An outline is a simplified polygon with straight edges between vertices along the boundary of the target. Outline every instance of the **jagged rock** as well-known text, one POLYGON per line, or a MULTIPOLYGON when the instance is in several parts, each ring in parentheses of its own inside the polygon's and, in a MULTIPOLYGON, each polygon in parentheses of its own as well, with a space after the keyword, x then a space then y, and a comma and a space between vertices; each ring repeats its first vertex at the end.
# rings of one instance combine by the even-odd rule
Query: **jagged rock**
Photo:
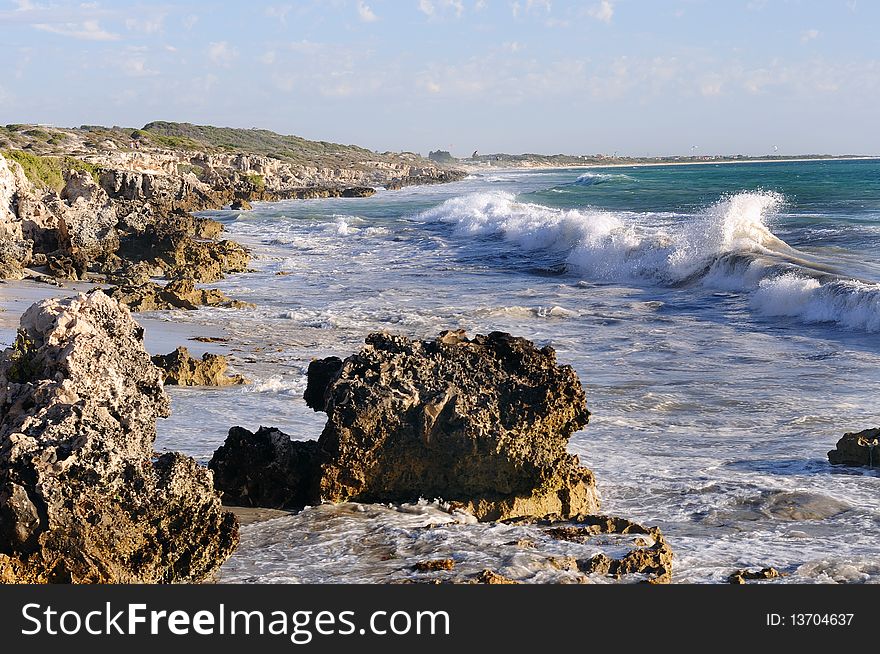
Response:
MULTIPOLYGON (((470 340, 461 332, 445 332, 435 341, 415 341, 382 333, 368 336, 365 349, 343 361, 333 358, 311 363, 305 399, 312 408, 328 412, 328 421, 318 441, 320 460, 306 497, 308 503, 355 501, 364 502, 406 502, 426 498, 442 498, 484 520, 501 520, 519 516, 572 515, 597 511, 599 503, 592 471, 580 466, 577 457, 565 452, 569 436, 588 422, 585 394, 573 368, 557 365, 553 348, 537 349, 530 341, 497 332, 470 340)), ((218 452, 213 460, 235 467, 229 451, 218 452)), ((227 492, 223 476, 217 476, 218 489, 227 492)), ((288 496, 302 496, 301 488, 290 488, 288 496)), ((257 470, 242 472, 246 477, 260 474, 257 470)), ((251 494, 250 501, 260 503, 260 498, 251 494)))
POLYGON ((94 180, 90 173, 71 171, 60 195, 66 205, 62 210, 62 221, 72 249, 80 254, 83 260, 93 259, 116 251, 119 245, 119 238, 115 228, 118 222, 116 207, 104 191, 94 180))
POLYGON ((236 198, 231 204, 230 209, 238 211, 248 211, 254 209, 250 203, 247 199, 240 198, 236 198))
POLYGON ((828 457, 831 464, 839 464, 853 466, 861 466, 876 467, 880 466, 880 428, 874 428, 855 433, 846 433, 837 443, 835 449, 828 452, 828 457))
POLYGON ((85 257, 79 251, 74 251, 67 255, 60 253, 52 253, 47 256, 47 260, 46 267, 49 274, 57 279, 74 280, 83 280, 86 276, 88 263, 85 257))
POLYGON ((744 570, 738 570, 733 572, 728 578, 728 583, 733 584, 744 584, 748 581, 753 580, 771 580, 781 577, 779 571, 772 567, 767 567, 758 571, 744 570))
POLYGON ((301 507, 311 503, 315 494, 318 448, 317 441, 293 441, 285 434, 275 429, 261 428, 255 434, 243 428, 236 427, 231 429, 225 443, 215 453, 208 466, 214 473, 215 487, 222 491, 224 502, 228 504, 279 509, 301 507))
POLYGON ((226 372, 229 365, 226 356, 205 353, 201 360, 194 359, 185 347, 179 347, 173 352, 166 355, 157 355, 152 357, 152 361, 163 373, 165 385, 192 386, 225 386, 245 384, 249 381, 240 375, 227 376, 226 372))
POLYGON ((581 572, 608 575, 618 578, 626 574, 648 574, 646 582, 652 584, 667 583, 671 582, 673 552, 658 528, 648 528, 623 518, 600 515, 582 515, 572 519, 572 525, 550 527, 546 532, 552 537, 562 540, 584 543, 600 534, 643 534, 649 537, 652 543, 642 539, 636 542, 636 546, 619 559, 612 558, 604 553, 597 554, 589 559, 577 561, 577 569, 581 572))
POLYGON ((47 300, 31 307, 22 318, 17 344, 0 355, 0 580, 9 582, 142 583, 194 581, 207 577, 230 555, 238 540, 235 516, 222 510, 209 472, 187 457, 174 453, 153 458, 156 420, 169 414, 169 401, 163 389, 160 373, 143 347, 143 332, 125 308, 99 291, 62 300, 47 300))
POLYGON ((247 271, 250 260, 250 254, 244 247, 230 240, 214 241, 201 241, 187 238, 175 250, 168 252, 162 261, 167 262, 167 274, 171 277, 188 277, 200 283, 208 283, 220 280, 227 274, 247 271))
POLYGON ((110 291, 111 297, 128 306, 131 311, 148 311, 178 309, 192 310, 202 306, 233 308, 251 308, 252 304, 231 299, 218 289, 197 289, 192 279, 173 280, 164 286, 151 282, 135 286, 114 287, 110 291))
POLYGON ((216 221, 193 217, 186 214, 174 214, 166 218, 151 222, 141 229, 128 230, 121 238, 119 252, 122 258, 132 261, 144 261, 160 267, 169 277, 188 277, 198 282, 212 282, 223 278, 225 274, 247 271, 250 260, 249 253, 245 248, 229 240, 213 241, 222 231, 222 225, 216 221))
POLYGON ((22 279, 25 275, 24 268, 30 264, 32 259, 31 242, 26 240, 0 236, 0 279, 22 279))
POLYGON ((327 399, 326 394, 333 380, 337 378, 342 368, 343 360, 337 357, 330 357, 323 359, 316 359, 310 362, 307 373, 307 387, 304 393, 303 398, 308 406, 316 412, 325 412, 327 407, 327 399))
POLYGON ((449 557, 445 559, 438 559, 419 561, 412 566, 412 569, 417 572, 423 572, 446 571, 453 570, 455 566, 455 561, 449 557))
POLYGON ((511 585, 520 583, 490 569, 485 569, 473 579, 471 583, 477 584, 498 585, 511 585))
POLYGON ((320 499, 330 501, 395 502, 437 497, 457 503, 483 521, 556 513, 565 516, 597 511, 598 501, 593 475, 565 450, 570 435, 587 424, 589 414, 580 381, 571 366, 557 366, 553 348, 538 349, 529 341, 498 332, 468 340, 463 332, 445 332, 435 341, 415 341, 383 333, 370 335, 362 352, 345 359, 339 372, 323 393, 328 420, 319 440, 324 459, 321 466, 320 499))
POLYGON ((117 268, 109 275, 107 280, 112 283, 122 287, 137 287, 146 285, 150 283, 152 278, 161 276, 163 273, 162 269, 146 262, 141 261, 137 263, 125 262, 117 268))

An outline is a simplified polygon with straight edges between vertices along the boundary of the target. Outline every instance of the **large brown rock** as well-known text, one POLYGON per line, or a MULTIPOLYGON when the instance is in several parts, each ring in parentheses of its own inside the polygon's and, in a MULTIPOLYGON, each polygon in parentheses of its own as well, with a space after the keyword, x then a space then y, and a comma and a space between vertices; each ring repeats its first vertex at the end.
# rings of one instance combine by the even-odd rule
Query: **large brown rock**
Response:
MULTIPOLYGON (((589 417, 583 387, 571 366, 558 366, 553 348, 538 349, 529 341, 498 332, 469 339, 461 332, 445 332, 434 341, 416 341, 383 333, 368 336, 364 350, 342 361, 333 358, 311 364, 306 399, 314 409, 328 412, 328 421, 318 441, 317 471, 308 478, 311 485, 309 502, 402 502, 435 497, 452 502, 483 520, 554 514, 563 518, 598 511, 599 503, 592 472, 565 450, 571 434, 586 425, 589 417)), ((234 466, 233 451, 220 448, 211 465, 234 466)), ((217 477, 218 489, 228 492, 222 477, 217 477)), ((260 505, 260 499, 252 494, 249 501, 260 505)), ((302 491, 290 488, 291 498, 302 491)))
POLYGON ((837 443, 835 449, 828 452, 829 463, 856 466, 880 467, 880 428, 874 428, 855 433, 846 433, 837 443))
POLYGON ((99 291, 62 300, 47 300, 31 307, 22 318, 16 345, 0 354, 0 580, 8 582, 141 583, 194 581, 207 577, 230 555, 238 540, 236 519, 221 507, 210 472, 181 454, 154 455, 155 421, 169 414, 169 400, 163 389, 160 373, 143 347, 142 331, 125 308, 99 291))
POLYGON ((204 354, 200 360, 192 357, 186 347, 178 347, 175 351, 165 355, 157 355, 152 357, 153 363, 162 371, 165 384, 183 386, 216 386, 220 387, 245 384, 249 381, 240 375, 227 375, 229 364, 225 356, 208 353, 204 354))
POLYGON ((203 306, 231 308, 250 308, 252 304, 232 299, 218 289, 201 289, 196 287, 192 279, 178 279, 170 282, 164 286, 151 281, 135 286, 125 286, 113 287, 109 292, 111 296, 134 312, 179 309, 193 310, 203 306))

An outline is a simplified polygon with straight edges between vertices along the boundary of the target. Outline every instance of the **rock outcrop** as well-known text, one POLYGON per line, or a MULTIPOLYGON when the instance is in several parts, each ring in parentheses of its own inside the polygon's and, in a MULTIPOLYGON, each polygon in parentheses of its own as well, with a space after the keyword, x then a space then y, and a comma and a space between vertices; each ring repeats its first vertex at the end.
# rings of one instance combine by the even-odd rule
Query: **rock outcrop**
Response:
POLYGON ((319 446, 316 440, 294 441, 287 435, 276 429, 260 428, 255 434, 240 427, 234 427, 230 431, 225 443, 216 451, 208 467, 213 471, 215 487, 222 492, 224 503, 231 505, 278 509, 287 508, 297 508, 316 503, 319 446))
POLYGON ((163 389, 160 371, 152 364, 143 344, 143 333, 125 308, 99 291, 63 300, 47 300, 31 307, 24 315, 15 345, 0 354, 0 581, 23 583, 65 582, 143 583, 195 581, 210 575, 230 554, 239 540, 235 516, 222 510, 210 473, 189 458, 175 453, 154 455, 155 421, 169 414, 169 400, 163 389))
POLYGON ((747 583, 747 581, 759 581, 776 579, 782 576, 776 568, 772 567, 767 567, 757 571, 745 569, 741 570, 737 570, 730 574, 727 579, 728 583, 741 585, 747 583))
POLYGON ((446 182, 465 177, 465 172, 441 168, 413 153, 377 153, 353 146, 313 142, 257 130, 238 130, 170 123, 151 123, 142 130, 92 127, 69 129, 16 125, 0 127, 0 255, 0 278, 21 278, 33 255, 44 257, 47 274, 59 279, 85 279, 89 274, 111 276, 128 263, 147 262, 160 267, 167 278, 188 277, 207 284, 228 274, 247 270, 249 257, 245 249, 231 241, 216 241, 220 230, 207 234, 193 230, 191 212, 228 207, 246 211, 253 200, 269 201, 316 198, 359 198, 374 195, 376 185, 395 189, 408 184, 446 182), (240 144, 242 152, 229 152, 230 142, 240 144))
POLYGON ((837 443, 835 449, 828 452, 828 457, 831 464, 837 464, 855 466, 880 467, 880 428, 874 428, 855 433, 846 433, 837 443))
POLYGON ((173 280, 164 286, 153 282, 147 282, 137 286, 114 287, 109 292, 110 296, 127 306, 133 312, 179 309, 192 310, 203 306, 239 309, 253 307, 252 304, 232 299, 217 289, 199 289, 191 279, 173 280))
POLYGON ((655 527, 648 528, 623 518, 599 515, 577 516, 571 525, 553 526, 546 532, 553 538, 573 542, 587 542, 599 535, 621 535, 642 534, 648 538, 637 538, 636 546, 632 548, 621 557, 613 558, 603 552, 585 560, 578 560, 574 562, 575 569, 583 573, 607 575, 618 579, 625 575, 636 574, 645 575, 644 582, 652 584, 662 584, 671 582, 673 552, 659 529, 655 527))
POLYGON ((162 371, 165 384, 183 386, 213 386, 220 387, 245 384, 249 381, 240 375, 227 375, 229 364, 225 356, 208 353, 204 354, 200 360, 193 358, 186 347, 178 347, 175 351, 166 355, 157 355, 152 357, 152 362, 162 371))
MULTIPOLYGON (((328 413, 328 421, 318 441, 316 459, 292 476, 300 486, 288 489, 286 507, 324 502, 402 502, 441 497, 485 521, 554 514, 563 517, 595 512, 599 505, 593 474, 565 450, 570 434, 586 425, 589 417, 583 388, 573 368, 557 365, 553 348, 537 348, 527 340, 497 332, 469 339, 461 332, 445 332, 434 341, 416 341, 383 333, 369 335, 365 349, 343 361, 333 358, 311 364, 306 397, 311 408, 328 413)), ((234 429, 226 446, 215 453, 211 469, 241 470, 237 474, 217 475, 216 484, 230 502, 241 496, 242 480, 260 477, 260 469, 246 469, 236 451, 248 437, 244 430, 234 429)), ((279 489, 272 489, 272 503, 260 497, 257 488, 248 490, 248 502, 262 506, 278 506, 279 489)), ((306 457, 289 455, 285 445, 275 467, 284 468, 286 455, 300 465, 306 457)))

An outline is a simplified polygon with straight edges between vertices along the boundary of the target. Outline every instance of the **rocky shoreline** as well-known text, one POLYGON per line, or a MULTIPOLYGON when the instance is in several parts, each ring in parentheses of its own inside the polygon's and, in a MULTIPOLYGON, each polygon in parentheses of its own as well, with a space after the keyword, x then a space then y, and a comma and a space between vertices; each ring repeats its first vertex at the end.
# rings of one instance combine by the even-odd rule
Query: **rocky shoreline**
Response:
POLYGON ((251 257, 244 247, 222 238, 223 226, 217 221, 191 216, 193 212, 231 207, 247 211, 251 202, 338 197, 357 198, 374 195, 376 187, 395 189, 414 184, 444 183, 463 179, 464 171, 444 168, 410 153, 380 155, 361 148, 308 141, 257 130, 237 130, 172 123, 152 123, 139 130, 88 127, 64 129, 12 124, 0 129, 0 172, 0 279, 31 279, 57 284, 81 279, 114 285, 113 295, 134 310, 192 309, 201 306, 247 307, 213 289, 194 289, 194 284, 213 283, 228 274, 247 271, 251 257))

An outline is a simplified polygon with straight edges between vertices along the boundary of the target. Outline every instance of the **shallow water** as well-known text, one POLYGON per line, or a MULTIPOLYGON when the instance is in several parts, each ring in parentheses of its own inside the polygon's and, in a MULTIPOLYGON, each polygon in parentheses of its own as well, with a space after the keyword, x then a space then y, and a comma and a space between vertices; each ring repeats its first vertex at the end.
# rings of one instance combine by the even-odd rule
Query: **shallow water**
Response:
MULTIPOLYGON (((843 432, 876 426, 874 395, 880 372, 880 163, 857 161, 495 172, 453 184, 379 193, 372 198, 298 201, 259 205, 251 212, 213 212, 234 238, 254 248, 256 272, 232 277, 218 285, 232 296, 257 304, 257 310, 178 312, 172 318, 194 332, 225 329, 235 368, 257 382, 249 387, 217 390, 172 389, 174 416, 161 424, 158 445, 208 459, 232 425, 278 427, 297 438, 317 438, 324 421, 301 400, 305 368, 313 357, 351 354, 370 331, 383 330, 430 338, 443 329, 464 328, 470 333, 504 330, 555 347, 560 362, 574 365, 587 389, 592 424, 573 437, 569 448, 596 472, 605 511, 661 527, 676 552, 676 582, 720 582, 736 567, 773 565, 788 573, 785 581, 880 581, 876 555, 880 524, 880 482, 877 471, 834 468, 825 456, 843 432)), ((534 560, 520 567, 501 528, 468 525, 442 528, 437 538, 424 538, 423 521, 450 519, 432 506, 411 510, 324 507, 244 528, 242 546, 222 572, 229 581, 385 581, 409 576, 410 557, 480 559, 480 552, 524 581, 559 580, 534 560), (377 563, 390 547, 395 556, 377 563)))

